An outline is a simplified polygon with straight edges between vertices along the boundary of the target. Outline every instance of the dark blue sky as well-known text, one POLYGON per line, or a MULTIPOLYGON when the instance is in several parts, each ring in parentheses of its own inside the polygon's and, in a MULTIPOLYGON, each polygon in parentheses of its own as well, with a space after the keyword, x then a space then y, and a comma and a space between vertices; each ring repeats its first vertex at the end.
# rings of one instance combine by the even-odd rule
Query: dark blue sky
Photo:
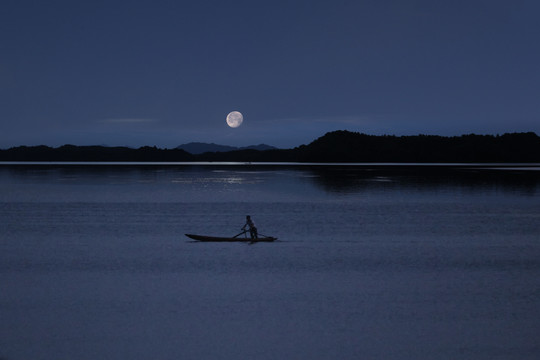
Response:
POLYGON ((328 131, 342 129, 373 134, 419 134, 460 135, 466 133, 493 134, 520 131, 540 131, 540 2, 532 0, 492 1, 384 1, 316 1, 193 1, 135 0, 49 1, 3 0, 0 15, 0 147, 43 144, 57 146, 65 143, 173 147, 191 140, 236 145, 265 143, 280 147, 292 147, 307 143, 328 131), (244 124, 235 130, 226 126, 225 117, 233 109, 244 113, 244 124))

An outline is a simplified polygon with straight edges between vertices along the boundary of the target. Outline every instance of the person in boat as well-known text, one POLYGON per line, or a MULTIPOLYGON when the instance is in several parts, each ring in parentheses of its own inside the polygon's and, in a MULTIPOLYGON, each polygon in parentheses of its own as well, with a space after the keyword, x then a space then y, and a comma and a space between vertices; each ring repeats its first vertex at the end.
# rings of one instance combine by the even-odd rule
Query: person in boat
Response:
POLYGON ((257 239, 258 237, 257 229, 254 223, 249 215, 247 216, 246 217, 246 223, 242 228, 243 231, 245 231, 249 230, 252 241, 253 240, 257 239))

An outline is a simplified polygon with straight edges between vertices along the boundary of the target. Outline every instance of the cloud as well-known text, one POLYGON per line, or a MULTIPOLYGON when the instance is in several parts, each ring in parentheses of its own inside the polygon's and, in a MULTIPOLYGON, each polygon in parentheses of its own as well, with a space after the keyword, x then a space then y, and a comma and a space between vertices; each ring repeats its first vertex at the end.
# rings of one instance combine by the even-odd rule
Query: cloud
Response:
POLYGON ((358 116, 352 115, 350 116, 330 116, 312 119, 311 121, 315 122, 326 123, 342 124, 351 125, 363 125, 367 123, 371 123, 377 121, 381 117, 373 116, 358 116))
POLYGON ((107 119, 103 119, 99 121, 103 123, 122 124, 134 124, 149 123, 153 123, 158 121, 157 119, 147 118, 111 118, 107 119))
POLYGON ((379 123, 385 118, 381 115, 342 115, 340 116, 302 117, 273 119, 268 121, 268 123, 277 124, 283 124, 314 125, 318 124, 320 125, 325 124, 331 126, 364 126, 379 123))

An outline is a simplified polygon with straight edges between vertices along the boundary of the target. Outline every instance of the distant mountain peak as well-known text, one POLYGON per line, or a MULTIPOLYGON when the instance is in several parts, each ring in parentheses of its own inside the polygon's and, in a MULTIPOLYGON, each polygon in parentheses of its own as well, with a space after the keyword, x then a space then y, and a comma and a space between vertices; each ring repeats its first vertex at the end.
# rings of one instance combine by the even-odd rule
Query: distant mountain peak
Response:
POLYGON ((238 147, 223 145, 213 143, 191 142, 189 143, 183 144, 176 147, 176 149, 180 149, 192 154, 201 154, 209 152, 227 152, 241 150, 246 150, 248 149, 262 151, 276 149, 275 147, 266 144, 252 145, 244 147, 238 147))

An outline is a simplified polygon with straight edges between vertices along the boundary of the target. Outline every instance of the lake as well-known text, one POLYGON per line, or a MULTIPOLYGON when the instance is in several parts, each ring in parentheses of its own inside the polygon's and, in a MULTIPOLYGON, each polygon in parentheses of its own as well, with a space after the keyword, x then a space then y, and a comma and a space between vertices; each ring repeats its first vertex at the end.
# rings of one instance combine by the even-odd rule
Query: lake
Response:
POLYGON ((124 164, 16 165, 0 164, 0 360, 39 359, 523 359, 540 359, 540 175, 539 166, 475 165, 436 166, 367 164, 350 165, 246 164, 124 164), (184 237, 184 233, 230 236, 238 234, 249 213, 262 234, 280 238, 274 243, 199 243, 184 237))

